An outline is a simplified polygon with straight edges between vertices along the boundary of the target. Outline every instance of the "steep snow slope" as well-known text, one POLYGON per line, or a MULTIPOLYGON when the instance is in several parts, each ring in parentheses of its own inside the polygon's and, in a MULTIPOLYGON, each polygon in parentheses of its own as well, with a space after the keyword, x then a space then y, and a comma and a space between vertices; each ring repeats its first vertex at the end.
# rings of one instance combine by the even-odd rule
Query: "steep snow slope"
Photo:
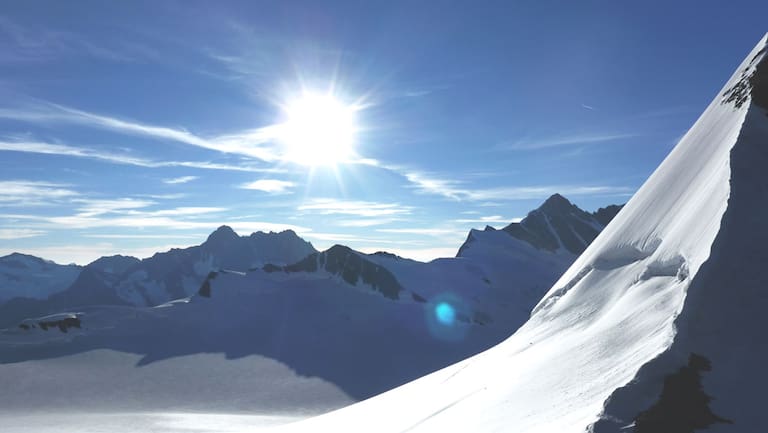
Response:
POLYGON ((763 264, 768 258, 758 239, 768 239, 766 197, 768 177, 763 170, 767 161, 768 121, 764 100, 768 83, 765 36, 688 133, 609 226, 559 280, 537 306, 530 320, 505 342, 474 357, 359 404, 279 430, 284 431, 410 431, 623 432, 691 431, 708 427, 708 431, 765 432, 768 428, 762 402, 768 382, 764 369, 768 359, 768 345, 762 333, 768 324, 765 285, 768 275, 763 264))
POLYGON ((23 254, 15 253, 0 258, 0 304, 16 297, 22 297, 36 299, 44 299, 53 294, 64 290, 74 282, 82 268, 76 265, 61 265, 36 257, 23 254))

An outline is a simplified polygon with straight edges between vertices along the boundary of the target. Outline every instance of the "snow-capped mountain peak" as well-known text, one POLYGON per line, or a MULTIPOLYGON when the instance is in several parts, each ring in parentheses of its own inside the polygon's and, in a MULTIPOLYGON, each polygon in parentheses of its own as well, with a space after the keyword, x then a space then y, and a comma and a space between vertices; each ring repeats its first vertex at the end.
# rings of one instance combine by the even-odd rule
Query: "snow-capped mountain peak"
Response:
POLYGON ((538 249, 554 252, 561 251, 573 254, 580 254, 595 238, 605 225, 593 215, 582 210, 560 194, 555 194, 550 197, 537 209, 531 212, 520 223, 511 223, 502 230, 518 239, 523 241, 538 249))
POLYGON ((82 268, 76 265, 61 265, 32 255, 17 253, 13 253, 0 258, 0 303, 16 297, 23 297, 37 299, 44 299, 53 294, 64 290, 76 279, 82 268))
POLYGON ((235 242, 240 239, 240 236, 230 227, 226 225, 222 225, 209 235, 207 239, 204 244, 215 248, 216 247, 222 246, 232 242, 235 242))

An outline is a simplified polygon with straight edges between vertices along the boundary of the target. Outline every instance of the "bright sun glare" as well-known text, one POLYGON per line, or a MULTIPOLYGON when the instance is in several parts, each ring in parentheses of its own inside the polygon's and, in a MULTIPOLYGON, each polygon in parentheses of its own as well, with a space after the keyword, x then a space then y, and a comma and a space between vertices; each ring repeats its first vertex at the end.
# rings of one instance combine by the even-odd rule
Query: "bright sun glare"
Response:
POLYGON ((327 94, 311 94, 305 94, 300 98, 284 107, 287 119, 281 126, 280 136, 286 151, 286 159, 300 164, 312 166, 327 165, 335 165, 349 160, 354 154, 354 143, 356 128, 354 107, 346 105, 331 95, 327 94))

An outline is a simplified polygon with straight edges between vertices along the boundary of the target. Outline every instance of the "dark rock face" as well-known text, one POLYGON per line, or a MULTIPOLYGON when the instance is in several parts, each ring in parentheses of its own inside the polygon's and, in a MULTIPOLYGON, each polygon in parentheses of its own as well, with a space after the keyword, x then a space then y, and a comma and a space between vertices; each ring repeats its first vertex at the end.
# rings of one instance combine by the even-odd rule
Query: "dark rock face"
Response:
POLYGON ((709 408, 709 403, 713 399, 702 390, 701 373, 712 369, 708 359, 700 355, 692 353, 689 358, 688 365, 681 368, 675 373, 666 377, 663 389, 658 401, 650 408, 640 413, 635 420, 634 433, 694 433, 695 430, 704 429, 716 423, 724 423, 733 424, 733 422, 715 415, 709 408))
MULTIPOLYGON (((554 252, 562 247, 573 254, 581 254, 600 232, 605 225, 597 216, 583 211, 559 194, 555 194, 549 198, 537 209, 529 213, 527 217, 518 223, 513 223, 502 229, 516 238, 528 243, 536 248, 554 252)), ((599 211, 602 221, 609 221, 619 211, 613 207, 607 210, 599 211)))
POLYGON ((42 320, 20 324, 19 328, 23 330, 28 331, 34 328, 38 328, 44 331, 54 328, 58 328, 62 333, 67 333, 70 328, 81 328, 81 319, 76 316, 72 317, 67 317, 56 320, 52 319, 46 320, 42 320))
POLYGON ((210 272, 198 291, 198 295, 202 297, 209 298, 211 297, 211 288, 210 281, 214 279, 218 276, 218 272, 210 272))
POLYGON ((605 227, 609 224, 612 220, 625 205, 610 205, 604 208, 600 208, 596 211, 591 214, 599 223, 605 227))
POLYGON ((287 273, 300 272, 316 272, 321 269, 331 274, 339 276, 350 285, 356 286, 360 281, 386 297, 394 300, 399 299, 400 292, 404 290, 393 274, 385 268, 368 260, 362 255, 345 246, 335 245, 324 252, 311 254, 304 259, 296 263, 282 267, 268 264, 262 268, 266 272, 274 272, 282 270, 287 273))
POLYGON ((760 56, 765 54, 767 48, 764 48, 756 54, 746 69, 742 71, 740 80, 723 94, 723 104, 733 103, 738 109, 751 98, 755 104, 761 107, 768 109, 768 61, 764 57, 760 63, 756 65, 754 64, 760 56), (753 66, 754 70, 750 71, 753 66))

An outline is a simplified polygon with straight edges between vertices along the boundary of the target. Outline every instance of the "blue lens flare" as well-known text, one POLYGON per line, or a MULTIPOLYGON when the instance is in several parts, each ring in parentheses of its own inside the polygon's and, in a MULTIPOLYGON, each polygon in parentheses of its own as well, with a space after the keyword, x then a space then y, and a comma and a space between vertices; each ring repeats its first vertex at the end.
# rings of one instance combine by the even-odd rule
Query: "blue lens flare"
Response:
POLYGON ((454 307, 449 304, 445 302, 441 302, 435 306, 435 314, 438 321, 442 324, 448 326, 452 325, 455 321, 456 317, 456 313, 454 307))

